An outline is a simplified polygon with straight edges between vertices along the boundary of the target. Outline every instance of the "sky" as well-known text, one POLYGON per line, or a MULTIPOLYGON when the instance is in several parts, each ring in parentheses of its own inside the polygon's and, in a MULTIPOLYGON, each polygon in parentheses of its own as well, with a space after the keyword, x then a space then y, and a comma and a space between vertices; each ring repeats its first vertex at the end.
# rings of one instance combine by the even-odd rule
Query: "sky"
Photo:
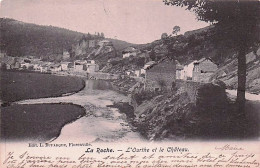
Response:
POLYGON ((191 12, 179 7, 171 6, 167 6, 160 0, 0 0, 0 17, 12 18, 21 21, 29 23, 34 23, 40 25, 49 25, 66 28, 72 30, 84 33, 104 32, 105 37, 118 39, 137 44, 149 43, 160 38, 162 33, 166 32, 166 33, 171 34, 174 26, 178 25, 181 29, 181 34, 187 31, 204 27, 209 25, 208 23, 197 21, 195 15, 191 12))

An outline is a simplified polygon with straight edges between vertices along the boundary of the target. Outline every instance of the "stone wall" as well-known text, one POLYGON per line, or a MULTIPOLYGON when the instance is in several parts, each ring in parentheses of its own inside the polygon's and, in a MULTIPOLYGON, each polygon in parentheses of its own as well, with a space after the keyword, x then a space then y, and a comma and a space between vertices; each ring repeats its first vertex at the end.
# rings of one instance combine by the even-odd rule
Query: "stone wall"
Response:
POLYGON ((88 78, 90 79, 94 79, 98 80, 99 79, 103 80, 112 79, 118 79, 119 77, 119 75, 106 73, 96 72, 92 72, 94 73, 88 73, 88 78))
POLYGON ((172 82, 176 81, 175 80, 175 73, 168 73, 152 72, 148 72, 147 74, 146 72, 145 89, 148 90, 153 90, 157 89, 161 90, 163 88, 161 88, 162 86, 166 88, 168 90, 170 90, 172 86, 172 82))
POLYGON ((179 92, 187 92, 187 93, 189 97, 192 102, 196 102, 196 97, 198 88, 202 85, 202 84, 198 82, 190 81, 177 80, 176 82, 176 86, 178 90, 179 88, 179 92))
POLYGON ((196 82, 205 82, 205 83, 210 81, 211 76, 215 73, 211 72, 203 73, 199 72, 193 72, 192 80, 196 82))
POLYGON ((161 62, 152 66, 151 68, 146 70, 145 83, 145 90, 154 90, 158 89, 159 90, 163 89, 167 89, 167 90, 172 88, 172 83, 175 82, 176 78, 176 65, 174 61, 169 60, 165 60, 161 62))

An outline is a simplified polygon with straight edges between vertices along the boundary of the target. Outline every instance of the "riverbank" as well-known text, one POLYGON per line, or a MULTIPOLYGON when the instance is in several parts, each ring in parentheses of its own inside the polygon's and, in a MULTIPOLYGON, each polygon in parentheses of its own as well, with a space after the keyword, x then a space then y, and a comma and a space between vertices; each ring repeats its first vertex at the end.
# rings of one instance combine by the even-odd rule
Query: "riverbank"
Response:
POLYGON ((8 103, 21 100, 30 99, 34 99, 48 97, 56 97, 64 95, 62 94, 75 93, 85 88, 85 83, 83 79, 77 77, 69 76, 57 76, 49 74, 35 73, 30 72, 14 71, 0 71, 1 81, 0 80, 1 85, 0 89, 1 95, 1 99, 3 103, 8 103))
POLYGON ((62 142, 87 142, 91 143, 100 142, 125 142, 142 141, 143 138, 138 133, 134 131, 129 124, 127 116, 123 113, 116 107, 112 107, 113 103, 120 102, 129 102, 129 98, 112 90, 110 82, 99 80, 86 80, 86 87, 81 91, 75 94, 69 96, 61 97, 49 98, 33 99, 16 102, 16 103, 24 105, 27 104, 32 104, 61 103, 71 103, 79 105, 85 108, 87 116, 82 117, 71 123, 67 124, 62 128, 61 133, 53 142, 57 143, 62 142))
MULTIPOLYGON (((208 140, 213 139, 254 139, 259 137, 259 128, 260 112, 258 108, 260 105, 258 95, 246 94, 246 98, 251 101, 246 101, 246 118, 242 119, 238 114, 233 98, 232 98, 226 94, 225 87, 221 82, 212 84, 202 84, 191 82, 182 82, 180 81, 177 87, 177 91, 163 92, 158 93, 146 92, 140 88, 138 82, 134 83, 128 78, 120 79, 112 82, 114 89, 128 95, 131 101, 129 103, 115 103, 113 106, 119 108, 121 112, 126 114, 131 125, 147 139, 154 140, 177 140, 200 139, 208 140), (129 107, 130 103, 133 107, 129 107), (253 100, 257 102, 252 102, 253 100)), ((227 93, 231 93, 228 89, 227 93)))
POLYGON ((28 105, 29 104, 16 104, 16 102, 23 100, 32 100, 42 98, 51 97, 68 96, 79 92, 85 88, 85 81, 82 79, 77 77, 55 76, 56 75, 19 71, 0 71, 1 81, 0 80, 1 85, 0 89, 1 95, 1 136, 2 140, 13 141, 27 140, 44 141, 48 141, 58 136, 63 126, 85 115, 86 113, 84 108, 78 105, 70 103, 69 102, 64 104, 59 102, 55 103, 51 102, 48 103, 28 105))
POLYGON ((76 120, 80 118, 86 114, 85 109, 79 105, 71 104, 60 104, 57 103, 53 104, 29 104, 31 105, 26 104, 22 105, 20 104, 16 104, 9 106, 5 107, 1 107, 1 141, 23 141, 27 140, 34 141, 49 141, 54 138, 58 137, 63 126, 76 120))

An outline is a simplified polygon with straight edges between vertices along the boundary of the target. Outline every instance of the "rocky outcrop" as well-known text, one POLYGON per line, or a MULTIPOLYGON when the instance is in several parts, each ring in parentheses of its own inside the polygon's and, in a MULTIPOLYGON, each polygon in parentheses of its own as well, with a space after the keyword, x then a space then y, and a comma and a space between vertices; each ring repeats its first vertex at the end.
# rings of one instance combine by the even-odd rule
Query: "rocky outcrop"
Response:
POLYGON ((223 83, 219 82, 203 84, 193 83, 184 83, 179 88, 178 90, 171 93, 159 95, 149 100, 142 102, 135 110, 135 117, 136 115, 135 123, 142 134, 149 139, 152 140, 172 139, 177 140, 200 137, 201 138, 208 138, 228 136, 224 130, 230 128, 228 124, 233 114, 229 110, 228 101, 223 83), (194 90, 193 94, 189 93, 190 89, 194 90))
MULTIPOLYGON (((260 92, 260 48, 259 48, 256 53, 252 52, 251 52, 246 55, 247 71, 247 75, 246 88, 248 92, 255 93, 259 94, 260 92)), ((214 75, 212 76, 211 80, 217 79, 223 81, 227 86, 228 87, 232 89, 236 89, 237 87, 237 68, 238 64, 235 54, 233 59, 228 59, 224 65, 216 71, 214 75)))

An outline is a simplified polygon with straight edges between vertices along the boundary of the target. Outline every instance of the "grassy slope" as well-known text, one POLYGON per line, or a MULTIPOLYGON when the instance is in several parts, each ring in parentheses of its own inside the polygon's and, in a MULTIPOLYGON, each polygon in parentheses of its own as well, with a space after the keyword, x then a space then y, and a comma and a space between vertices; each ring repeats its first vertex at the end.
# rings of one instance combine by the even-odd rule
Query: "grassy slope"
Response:
POLYGON ((0 74, 1 78, 0 85, 1 100, 5 102, 9 102, 27 99, 30 99, 46 97, 52 97, 59 96, 65 93, 69 93, 74 92, 81 90, 84 86, 84 81, 81 79, 76 77, 60 76, 55 76, 48 74, 30 73, 22 72, 14 71, 16 72, 6 71, 1 71, 0 74))
POLYGON ((1 107, 1 136, 2 140, 9 140, 14 141, 19 140, 23 140, 27 139, 28 140, 47 141, 59 135, 62 127, 66 124, 71 122, 84 115, 85 115, 85 111, 83 107, 78 106, 69 104, 35 104, 33 105, 14 105, 6 107, 1 107))

